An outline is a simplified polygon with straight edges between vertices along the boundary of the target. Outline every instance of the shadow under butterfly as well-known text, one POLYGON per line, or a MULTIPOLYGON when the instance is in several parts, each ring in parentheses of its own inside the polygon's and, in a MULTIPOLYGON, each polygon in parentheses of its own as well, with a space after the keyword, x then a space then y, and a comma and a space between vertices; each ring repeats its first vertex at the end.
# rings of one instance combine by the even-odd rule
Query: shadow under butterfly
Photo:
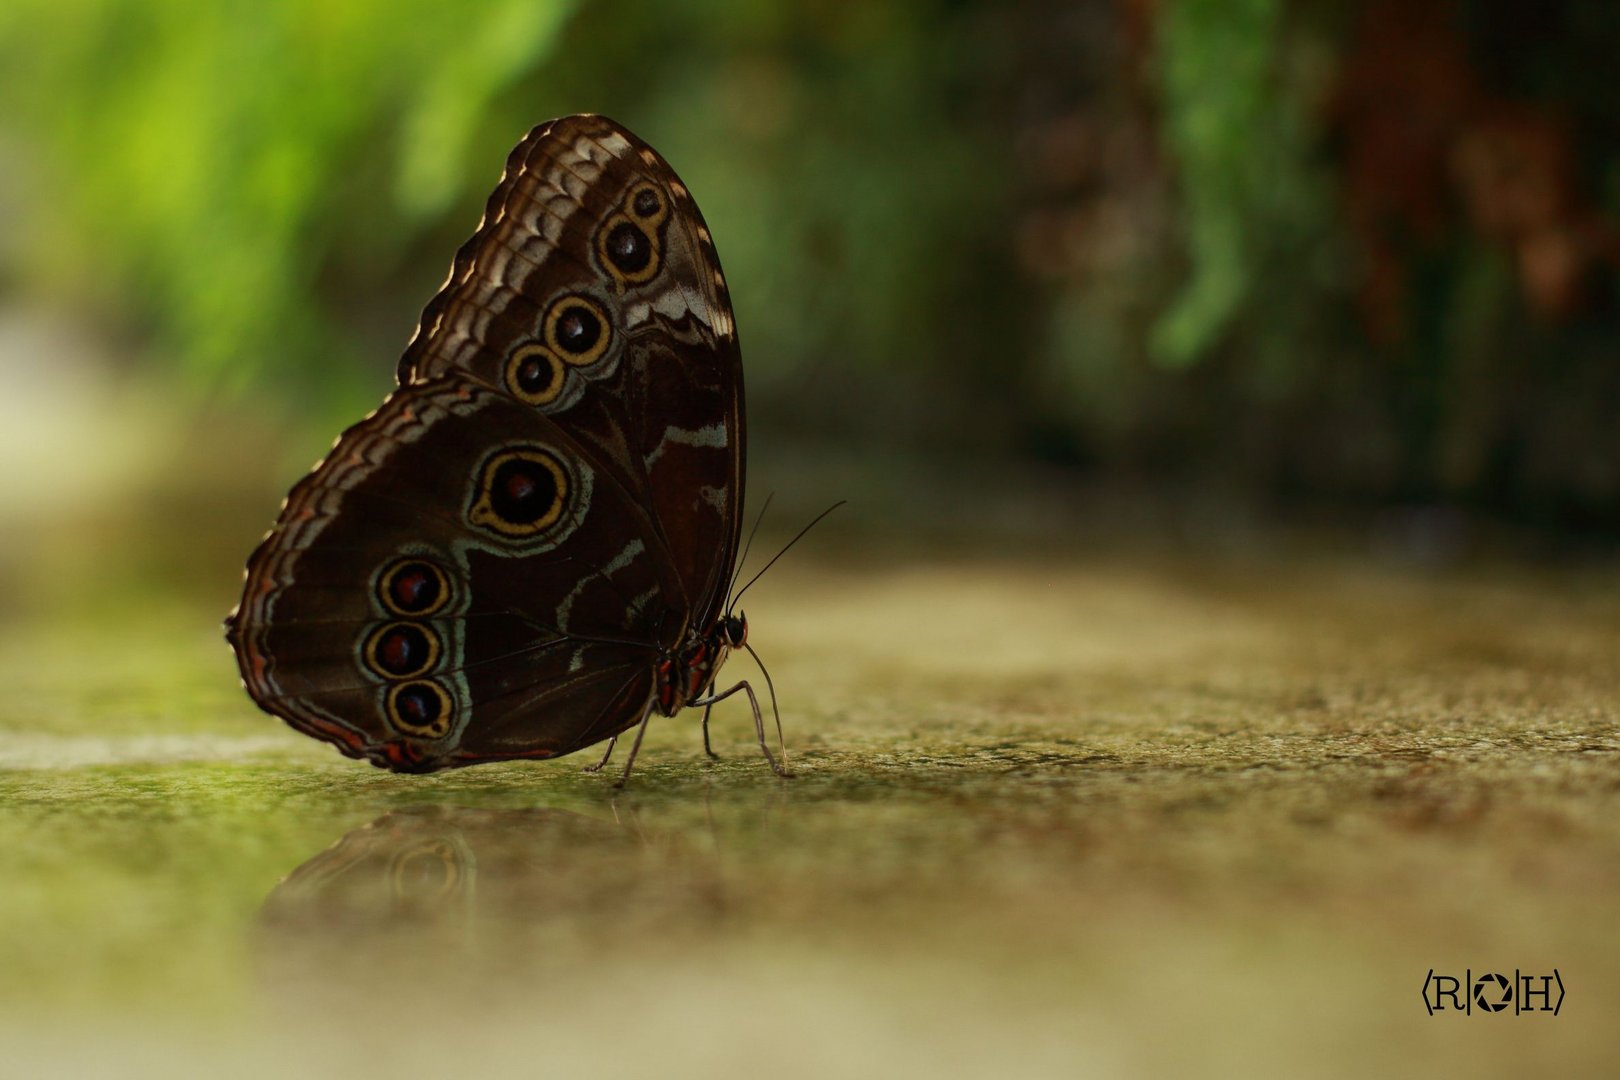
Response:
POLYGON ((261 708, 349 755, 402 773, 563 755, 606 740, 605 765, 621 732, 637 728, 620 783, 628 778, 650 718, 702 705, 705 749, 710 706, 737 693, 747 696, 762 754, 785 777, 785 753, 772 755, 756 690, 744 679, 722 690, 716 676, 730 651, 749 647, 747 618, 736 609, 746 441, 742 368, 729 294, 712 238, 689 192, 662 157, 626 129, 604 117, 579 114, 538 126, 513 149, 476 233, 456 254, 447 282, 427 306, 396 371, 399 386, 375 412, 340 435, 329 455, 289 493, 278 521, 248 561, 242 600, 226 623, 245 687, 261 708))

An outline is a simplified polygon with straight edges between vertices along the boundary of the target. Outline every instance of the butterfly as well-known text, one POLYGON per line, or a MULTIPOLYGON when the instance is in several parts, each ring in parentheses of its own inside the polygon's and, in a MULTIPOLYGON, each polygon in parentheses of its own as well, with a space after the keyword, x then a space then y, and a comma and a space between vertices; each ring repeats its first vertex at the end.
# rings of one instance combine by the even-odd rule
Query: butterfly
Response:
POLYGON ((768 747, 757 696, 746 680, 718 691, 716 677, 730 651, 747 648, 748 623, 728 602, 739 548, 745 465, 743 376, 731 303, 710 232, 689 192, 660 154, 605 116, 575 115, 535 127, 513 150, 476 233, 462 246, 397 366, 398 390, 336 440, 332 451, 288 494, 277 522, 248 560, 242 599, 225 623, 246 690, 261 708, 349 755, 401 773, 560 756, 609 739, 604 765, 621 733, 636 727, 626 779, 650 718, 701 705, 707 752, 709 707, 734 693, 747 694, 764 757, 779 775, 786 769, 768 747))

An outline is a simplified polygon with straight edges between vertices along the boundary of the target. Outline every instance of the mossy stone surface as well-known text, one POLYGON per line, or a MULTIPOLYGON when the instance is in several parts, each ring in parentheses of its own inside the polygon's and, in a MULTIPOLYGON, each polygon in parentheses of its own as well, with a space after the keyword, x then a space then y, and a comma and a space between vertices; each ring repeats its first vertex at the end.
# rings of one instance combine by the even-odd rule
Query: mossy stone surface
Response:
POLYGON ((592 757, 401 778, 346 760, 261 715, 240 691, 212 609, 171 597, 11 625, 0 658, 10 702, 0 727, 0 1057, 27 1074, 182 1074, 826 1076, 1168 1074, 1611 1073, 1620 1062, 1620 722, 1620 585, 1613 573, 1480 569, 1437 576, 1354 560, 958 556, 790 565, 749 599, 753 641, 773 668, 795 780, 777 781, 762 764, 744 706, 716 710, 717 763, 704 760, 693 713, 655 724, 627 791, 579 771, 592 757), (1427 971, 1559 971, 1569 992, 1560 1015, 1427 1016, 1420 991, 1427 971))

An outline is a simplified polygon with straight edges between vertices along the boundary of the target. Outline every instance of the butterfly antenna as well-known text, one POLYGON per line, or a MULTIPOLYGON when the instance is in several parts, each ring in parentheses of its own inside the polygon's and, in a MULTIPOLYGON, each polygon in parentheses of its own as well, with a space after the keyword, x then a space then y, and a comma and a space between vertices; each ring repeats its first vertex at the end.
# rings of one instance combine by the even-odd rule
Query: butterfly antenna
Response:
MULTIPOLYGON (((743 569, 753 541, 761 525, 766 512, 774 496, 774 492, 770 492, 762 505, 754 525, 749 534, 739 557, 732 577, 728 584, 726 592, 729 595, 743 569)), ((730 610, 731 605, 729 602, 726 609, 730 610)))
POLYGON ((779 757, 782 771, 786 770, 787 764, 785 742, 773 682, 767 668, 752 646, 745 642, 743 647, 749 652, 764 676, 771 701, 772 709, 779 742, 779 757))
POLYGON ((847 503, 847 500, 840 500, 820 513, 805 526, 758 572, 736 594, 728 605, 728 612, 734 608, 745 592, 789 550, 817 524, 832 512, 847 503))

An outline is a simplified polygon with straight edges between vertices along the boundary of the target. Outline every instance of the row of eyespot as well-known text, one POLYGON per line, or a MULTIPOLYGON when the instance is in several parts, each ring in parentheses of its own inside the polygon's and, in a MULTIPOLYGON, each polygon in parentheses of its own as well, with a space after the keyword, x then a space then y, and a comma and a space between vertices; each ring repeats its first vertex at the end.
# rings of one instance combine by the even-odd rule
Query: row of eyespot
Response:
MULTIPOLYGON (((613 336, 612 323, 604 310, 590 298, 571 293, 553 302, 541 320, 541 342, 524 345, 510 354, 504 374, 509 391, 530 405, 544 405, 556 400, 564 388, 567 366, 584 367, 596 363, 609 349, 613 336)), ((631 190, 624 199, 624 210, 610 216, 596 237, 599 259, 621 286, 644 284, 658 273, 662 260, 658 229, 668 216, 669 206, 661 190, 648 182, 631 190)))
MULTIPOLYGON (((444 649, 437 633, 427 624, 402 619, 383 624, 368 635, 360 652, 367 667, 390 683, 382 697, 385 720, 399 733, 414 738, 440 739, 449 733, 454 705, 450 693, 434 679, 415 678, 437 667, 444 649)), ((440 568, 420 559, 401 559, 387 567, 378 579, 377 593, 386 611, 409 617, 425 617, 442 610, 451 598, 448 580, 440 568)))

